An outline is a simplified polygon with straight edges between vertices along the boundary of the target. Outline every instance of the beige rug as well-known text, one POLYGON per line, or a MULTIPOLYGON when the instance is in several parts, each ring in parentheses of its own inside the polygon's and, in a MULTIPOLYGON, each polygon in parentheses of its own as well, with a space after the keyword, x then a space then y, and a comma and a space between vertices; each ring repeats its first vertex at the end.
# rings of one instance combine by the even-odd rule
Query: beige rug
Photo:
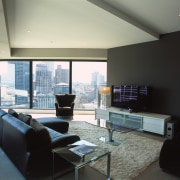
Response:
MULTIPOLYGON (((79 135, 81 139, 83 139, 93 143, 102 147, 108 148, 111 152, 111 178, 114 180, 128 180, 132 179, 138 175, 146 169, 150 164, 158 159, 160 150, 162 146, 162 142, 144 137, 139 136, 132 133, 131 132, 127 133, 114 132, 113 137, 123 142, 118 146, 114 146, 105 143, 99 140, 98 137, 105 136, 107 135, 107 130, 85 122, 70 121, 69 133, 73 133, 79 135)), ((106 169, 107 157, 100 159, 93 163, 89 165, 93 167, 97 170, 106 175, 106 169)))

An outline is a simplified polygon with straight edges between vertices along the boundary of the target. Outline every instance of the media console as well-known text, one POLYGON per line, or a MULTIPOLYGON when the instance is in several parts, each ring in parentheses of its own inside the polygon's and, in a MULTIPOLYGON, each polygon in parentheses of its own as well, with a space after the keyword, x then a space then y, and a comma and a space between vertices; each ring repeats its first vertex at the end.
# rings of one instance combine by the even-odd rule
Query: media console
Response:
POLYGON ((165 136, 166 134, 166 132, 167 122, 171 120, 171 116, 170 115, 166 115, 153 113, 144 112, 132 113, 120 110, 119 108, 112 107, 108 108, 104 108, 106 109, 100 108, 95 109, 95 119, 99 121, 100 123, 100 119, 102 119, 113 122, 115 124, 126 127, 129 127, 133 129, 138 129, 144 131, 150 132, 158 134, 165 136))

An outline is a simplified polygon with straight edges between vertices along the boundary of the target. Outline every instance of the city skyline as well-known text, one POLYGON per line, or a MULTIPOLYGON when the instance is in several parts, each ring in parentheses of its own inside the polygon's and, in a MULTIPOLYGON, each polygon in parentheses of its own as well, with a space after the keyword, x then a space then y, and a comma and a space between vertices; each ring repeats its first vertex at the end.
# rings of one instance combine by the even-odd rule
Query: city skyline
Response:
MULTIPOLYGON (((95 66, 88 63, 88 62, 84 64, 88 64, 82 68, 75 62, 74 61, 73 70, 73 82, 91 83, 92 78, 92 74, 96 72, 104 76, 104 79, 106 79, 106 67, 107 65, 101 63, 101 66, 97 65, 95 66)), ((7 82, 9 82, 11 85, 11 82, 14 82, 14 78, 13 74, 15 73, 15 69, 13 69, 13 65, 8 63, 9 62, 0 62, 3 63, 0 69, 1 73, 1 79, 2 83, 7 82)), ((68 69, 68 63, 66 62, 60 62, 62 63, 57 62, 52 62, 52 64, 54 63, 54 65, 53 70, 55 70, 56 69, 58 65, 62 65, 63 70, 64 69, 68 69)), ((35 76, 36 64, 45 64, 45 62, 39 61, 33 63, 33 77, 35 76)), ((52 71, 53 73, 53 77, 55 77, 55 71, 52 71)), ((77 62, 80 63, 82 62, 77 62)))
MULTIPOLYGON (((70 92, 76 94, 76 109, 85 109, 90 107, 93 109, 97 104, 97 99, 98 87, 106 85, 106 63, 99 62, 80 63, 82 62, 73 62, 71 67, 67 66, 68 62, 59 62, 55 61, 53 62, 49 61, 45 62, 39 61, 32 63, 32 75, 30 71, 30 62, 26 61, 8 61, 4 70, 1 76, 1 92, 4 96, 1 97, 1 104, 10 106, 29 107, 31 102, 33 102, 32 107, 37 108, 54 108, 55 96, 53 95, 60 93, 65 94, 70 92), (105 72, 104 74, 96 70, 100 69, 99 66, 105 72), (69 82, 70 78, 69 79, 70 74, 72 77, 72 82, 69 82), (76 82, 74 77, 78 77, 76 82), (68 69, 67 67, 71 68, 73 69, 68 69), (30 81, 31 78, 33 81, 30 81), (70 73, 72 70, 72 74, 70 73), (28 83, 32 82, 32 84, 28 83)), ((1 67, 3 67, 3 62, 0 62, 1 67)))
MULTIPOLYGON (((95 62, 81 62, 77 61, 79 62, 74 62, 72 63, 73 67, 73 81, 75 82, 79 82, 90 83, 91 81, 91 76, 93 72, 97 72, 103 75, 104 75, 105 80, 107 77, 106 78, 107 71, 106 73, 107 65, 105 62, 104 65, 101 61, 98 65, 98 63, 97 61, 95 66, 94 63, 95 62), (86 74, 86 76, 82 76, 85 74, 86 74), (79 65, 80 63, 81 65, 81 66, 79 65)), ((62 69, 69 69, 69 62, 52 62, 54 66, 54 73, 56 68, 57 70, 57 66, 60 65, 62 66, 62 69)), ((33 63, 33 67, 35 68, 36 64, 40 63, 44 64, 47 63, 42 61, 38 61, 33 63)))

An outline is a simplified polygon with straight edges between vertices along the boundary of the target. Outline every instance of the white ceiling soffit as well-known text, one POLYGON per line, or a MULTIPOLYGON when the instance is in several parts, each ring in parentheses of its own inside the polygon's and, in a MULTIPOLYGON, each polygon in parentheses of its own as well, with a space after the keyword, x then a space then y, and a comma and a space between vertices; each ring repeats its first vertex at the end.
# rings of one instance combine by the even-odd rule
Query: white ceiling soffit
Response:
MULTIPOLYGON (((6 0, 9 2, 7 12, 11 47, 14 48, 62 48, 108 48, 148 41, 158 39, 155 37, 141 29, 111 13, 117 9, 111 7, 111 12, 110 12, 94 5, 85 0, 29 0, 31 1, 23 0, 6 0), (30 33, 26 32, 30 29, 30 33)), ((108 7, 105 2, 102 1, 104 6, 108 7)))
MULTIPOLYGON (((65 49, 65 57, 68 50, 72 56, 74 56, 75 50, 78 49, 78 53, 76 55, 76 59, 84 51, 88 52, 89 59, 93 54, 93 49, 97 53, 94 57, 101 58, 107 54, 106 50, 110 48, 151 41, 158 40, 160 34, 172 32, 180 30, 180 26, 178 14, 179 14, 180 1, 178 0, 127 0, 3 0, 6 4, 6 9, 3 9, 3 3, 0 4, 0 21, 0 35, 3 34, 0 38, 0 50, 4 41, 8 53, 12 52, 11 56, 16 57, 47 57, 47 50, 51 51, 49 56, 54 55, 54 57, 58 58, 60 54, 58 50, 62 53, 65 49), (44 48, 46 53, 42 53, 44 48), (97 50, 101 51, 98 55, 97 50), (4 17, 7 13, 7 18, 4 17), (8 30, 6 27, 7 23, 8 30)), ((0 59, 2 53, 0 51, 0 59)), ((82 57, 84 59, 85 52, 82 57)))
MULTIPOLYGON (((121 27, 124 28, 123 23, 128 23, 136 27, 133 27, 133 28, 137 27, 139 30, 145 31, 143 32, 147 33, 152 36, 153 39, 158 39, 159 37, 158 33, 157 33, 153 31, 149 28, 147 27, 143 24, 142 24, 125 13, 120 11, 120 10, 116 8, 116 6, 114 7, 110 4, 108 4, 109 1, 104 2, 106 1, 92 0, 86 0, 94 4, 108 12, 111 13, 111 14, 116 16, 122 20, 122 25, 121 27), (124 19, 125 22, 123 22, 124 19)), ((112 1, 111 2, 112 4, 112 1)))

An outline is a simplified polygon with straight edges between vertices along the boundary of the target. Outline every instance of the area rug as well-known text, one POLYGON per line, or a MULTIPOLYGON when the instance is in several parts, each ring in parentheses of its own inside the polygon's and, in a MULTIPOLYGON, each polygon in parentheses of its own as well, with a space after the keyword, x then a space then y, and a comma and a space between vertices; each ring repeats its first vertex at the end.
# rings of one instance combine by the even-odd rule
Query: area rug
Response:
MULTIPOLYGON (((118 146, 114 146, 105 143, 99 140, 99 137, 107 135, 107 129, 103 128, 92 125, 86 122, 71 121, 69 124, 70 125, 69 129, 69 133, 73 133, 80 136, 81 139, 86 140, 97 145, 102 147, 107 148, 111 151, 111 178, 114 180, 128 180, 132 179, 137 176, 141 173, 152 163, 157 160, 158 160, 161 147, 162 147, 162 142, 145 137, 133 134, 132 132, 126 133, 114 132, 113 137, 123 142, 118 146)), ((104 157, 90 164, 95 169, 103 174, 106 174, 106 169, 107 159, 108 158, 104 157)))

